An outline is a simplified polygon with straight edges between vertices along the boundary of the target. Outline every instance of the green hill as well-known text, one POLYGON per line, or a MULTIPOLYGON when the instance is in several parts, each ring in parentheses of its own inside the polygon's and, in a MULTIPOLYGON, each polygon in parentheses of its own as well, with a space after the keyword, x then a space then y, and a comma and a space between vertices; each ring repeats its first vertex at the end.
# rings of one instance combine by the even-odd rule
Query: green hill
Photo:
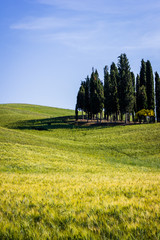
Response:
POLYGON ((160 239, 160 189, 160 124, 143 124, 139 125, 106 127, 105 126, 79 127, 74 124, 74 111, 41 106, 16 104, 2 104, 0 108, 0 239, 160 239))

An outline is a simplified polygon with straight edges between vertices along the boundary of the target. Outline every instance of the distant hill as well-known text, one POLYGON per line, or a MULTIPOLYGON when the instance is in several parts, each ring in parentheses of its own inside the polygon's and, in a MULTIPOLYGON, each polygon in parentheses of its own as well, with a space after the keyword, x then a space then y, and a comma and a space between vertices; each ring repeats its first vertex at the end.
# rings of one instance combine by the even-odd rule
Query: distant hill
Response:
POLYGON ((57 108, 44 106, 27 104, 0 104, 0 126, 5 126, 8 124, 14 123, 18 121, 31 120, 37 119, 41 119, 52 118, 69 116, 74 115, 74 110, 72 110, 57 108))

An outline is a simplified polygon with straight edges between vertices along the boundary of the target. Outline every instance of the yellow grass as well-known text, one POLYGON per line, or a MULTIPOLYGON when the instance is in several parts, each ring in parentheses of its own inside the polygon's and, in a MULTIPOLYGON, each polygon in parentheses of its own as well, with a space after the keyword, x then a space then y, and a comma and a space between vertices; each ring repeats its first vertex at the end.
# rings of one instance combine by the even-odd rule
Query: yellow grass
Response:
MULTIPOLYGON (((54 119, 48 130, 42 130, 30 129, 32 122, 23 122, 26 129, 18 128, 20 120, 46 119, 48 109, 38 107, 38 119, 35 107, 31 106, 31 112, 28 105, 18 106, 18 113, 16 105, 2 105, 1 109, 0 146, 0 239, 123 239, 160 239, 160 140, 160 124, 108 127, 74 127, 73 123, 64 121, 58 123, 54 119), (8 107, 12 113, 12 118, 9 112, 7 118, 8 107)), ((66 110, 62 110, 59 114, 69 115, 66 110)), ((54 118, 49 109, 50 118, 54 118)))

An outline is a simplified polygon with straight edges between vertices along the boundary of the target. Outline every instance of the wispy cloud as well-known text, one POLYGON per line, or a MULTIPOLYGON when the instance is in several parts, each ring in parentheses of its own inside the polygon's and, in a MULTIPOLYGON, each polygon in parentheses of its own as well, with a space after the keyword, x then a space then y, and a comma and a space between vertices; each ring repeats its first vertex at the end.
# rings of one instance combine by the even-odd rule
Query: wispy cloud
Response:
MULTIPOLYGON (((12 30, 16 30, 29 32, 28 37, 30 40, 43 42, 47 43, 51 43, 51 42, 60 44, 68 46, 73 48, 82 49, 90 48, 91 44, 91 42, 96 41, 98 34, 100 23, 94 19, 91 20, 89 17, 82 16, 72 17, 60 16, 58 17, 42 17, 34 18, 36 17, 31 17, 24 19, 20 22, 11 25, 10 27, 12 30), (31 32, 32 34, 29 33, 31 32)), ((25 39, 27 37, 26 33, 25 35, 25 39)))
MULTIPOLYGON (((107 0, 109 7, 106 3, 106 0, 100 0, 99 5, 97 5, 97 0, 88 0, 84 1, 74 0, 35 0, 40 4, 44 4, 56 6, 60 8, 71 9, 82 11, 75 15, 71 10, 69 13, 59 14, 59 10, 54 17, 50 12, 50 16, 42 17, 29 17, 11 25, 10 28, 13 30, 18 30, 31 31, 35 34, 28 34, 29 38, 33 38, 37 41, 50 42, 56 42, 80 50, 89 50, 87 51, 98 49, 98 50, 118 48, 133 49, 156 48, 154 47, 160 48, 160 36, 156 22, 160 19, 157 15, 151 22, 152 17, 143 15, 138 18, 126 17, 109 16, 105 14, 94 13, 86 14, 86 10, 92 11, 94 9, 95 11, 102 9, 111 13, 120 12, 122 14, 121 10, 126 11, 125 9, 130 9, 134 4, 135 0, 126 0, 122 0, 122 4, 115 8, 115 3, 120 0, 115 0, 113 5, 113 0, 107 0), (130 5, 125 3, 130 1, 130 5)), ((141 4, 145 1, 141 0, 139 6, 142 8, 141 4)), ((143 11, 149 7, 148 3, 146 8, 145 5, 143 11)), ((157 0, 154 1, 159 7, 157 0)))
POLYGON ((91 0, 86 1, 80 0, 82 1, 72 0, 66 0, 68 1, 64 0, 37 0, 37 2, 41 4, 57 6, 58 8, 67 9, 82 11, 94 10, 93 9, 95 4, 95 0, 89 1, 91 0))
POLYGON ((64 32, 66 31, 62 32, 50 34, 43 35, 41 39, 50 42, 57 41, 62 43, 63 44, 74 47, 80 46, 90 41, 91 35, 93 35, 93 33, 91 32, 87 34, 84 32, 64 32))
POLYGON ((41 30, 54 29, 66 27, 70 24, 68 20, 62 18, 48 17, 41 17, 37 18, 32 17, 25 19, 18 23, 13 24, 9 27, 12 29, 27 30, 41 30))
POLYGON ((120 0, 122 1, 116 0, 98 0, 100 1, 94 0, 44 0, 36 0, 38 3, 52 6, 56 6, 57 8, 64 9, 68 9, 78 11, 82 11, 99 12, 107 14, 115 14, 124 15, 122 14, 130 15, 139 13, 139 12, 143 13, 155 10, 160 9, 160 4, 159 0, 150 1, 146 2, 146 0, 120 0))
POLYGON ((113 14, 121 13, 123 7, 120 5, 118 9, 114 6, 116 6, 116 2, 120 1, 118 0, 114 0, 114 4, 112 0, 108 0, 106 3, 106 0, 98 0, 100 1, 94 0, 66 0, 36 0, 38 3, 47 5, 54 6, 60 9, 71 10, 81 12, 95 12, 113 14))

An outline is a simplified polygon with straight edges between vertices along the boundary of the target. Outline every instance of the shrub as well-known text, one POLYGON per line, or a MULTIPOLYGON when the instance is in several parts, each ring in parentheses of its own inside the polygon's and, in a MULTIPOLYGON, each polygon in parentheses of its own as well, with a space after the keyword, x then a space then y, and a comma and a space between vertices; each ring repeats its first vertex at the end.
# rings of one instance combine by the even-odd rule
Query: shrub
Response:
POLYGON ((141 124, 142 120, 144 122, 149 122, 147 121, 151 122, 155 122, 155 114, 153 110, 151 109, 152 110, 145 109, 141 109, 143 110, 138 111, 135 116, 135 121, 139 121, 141 124))

